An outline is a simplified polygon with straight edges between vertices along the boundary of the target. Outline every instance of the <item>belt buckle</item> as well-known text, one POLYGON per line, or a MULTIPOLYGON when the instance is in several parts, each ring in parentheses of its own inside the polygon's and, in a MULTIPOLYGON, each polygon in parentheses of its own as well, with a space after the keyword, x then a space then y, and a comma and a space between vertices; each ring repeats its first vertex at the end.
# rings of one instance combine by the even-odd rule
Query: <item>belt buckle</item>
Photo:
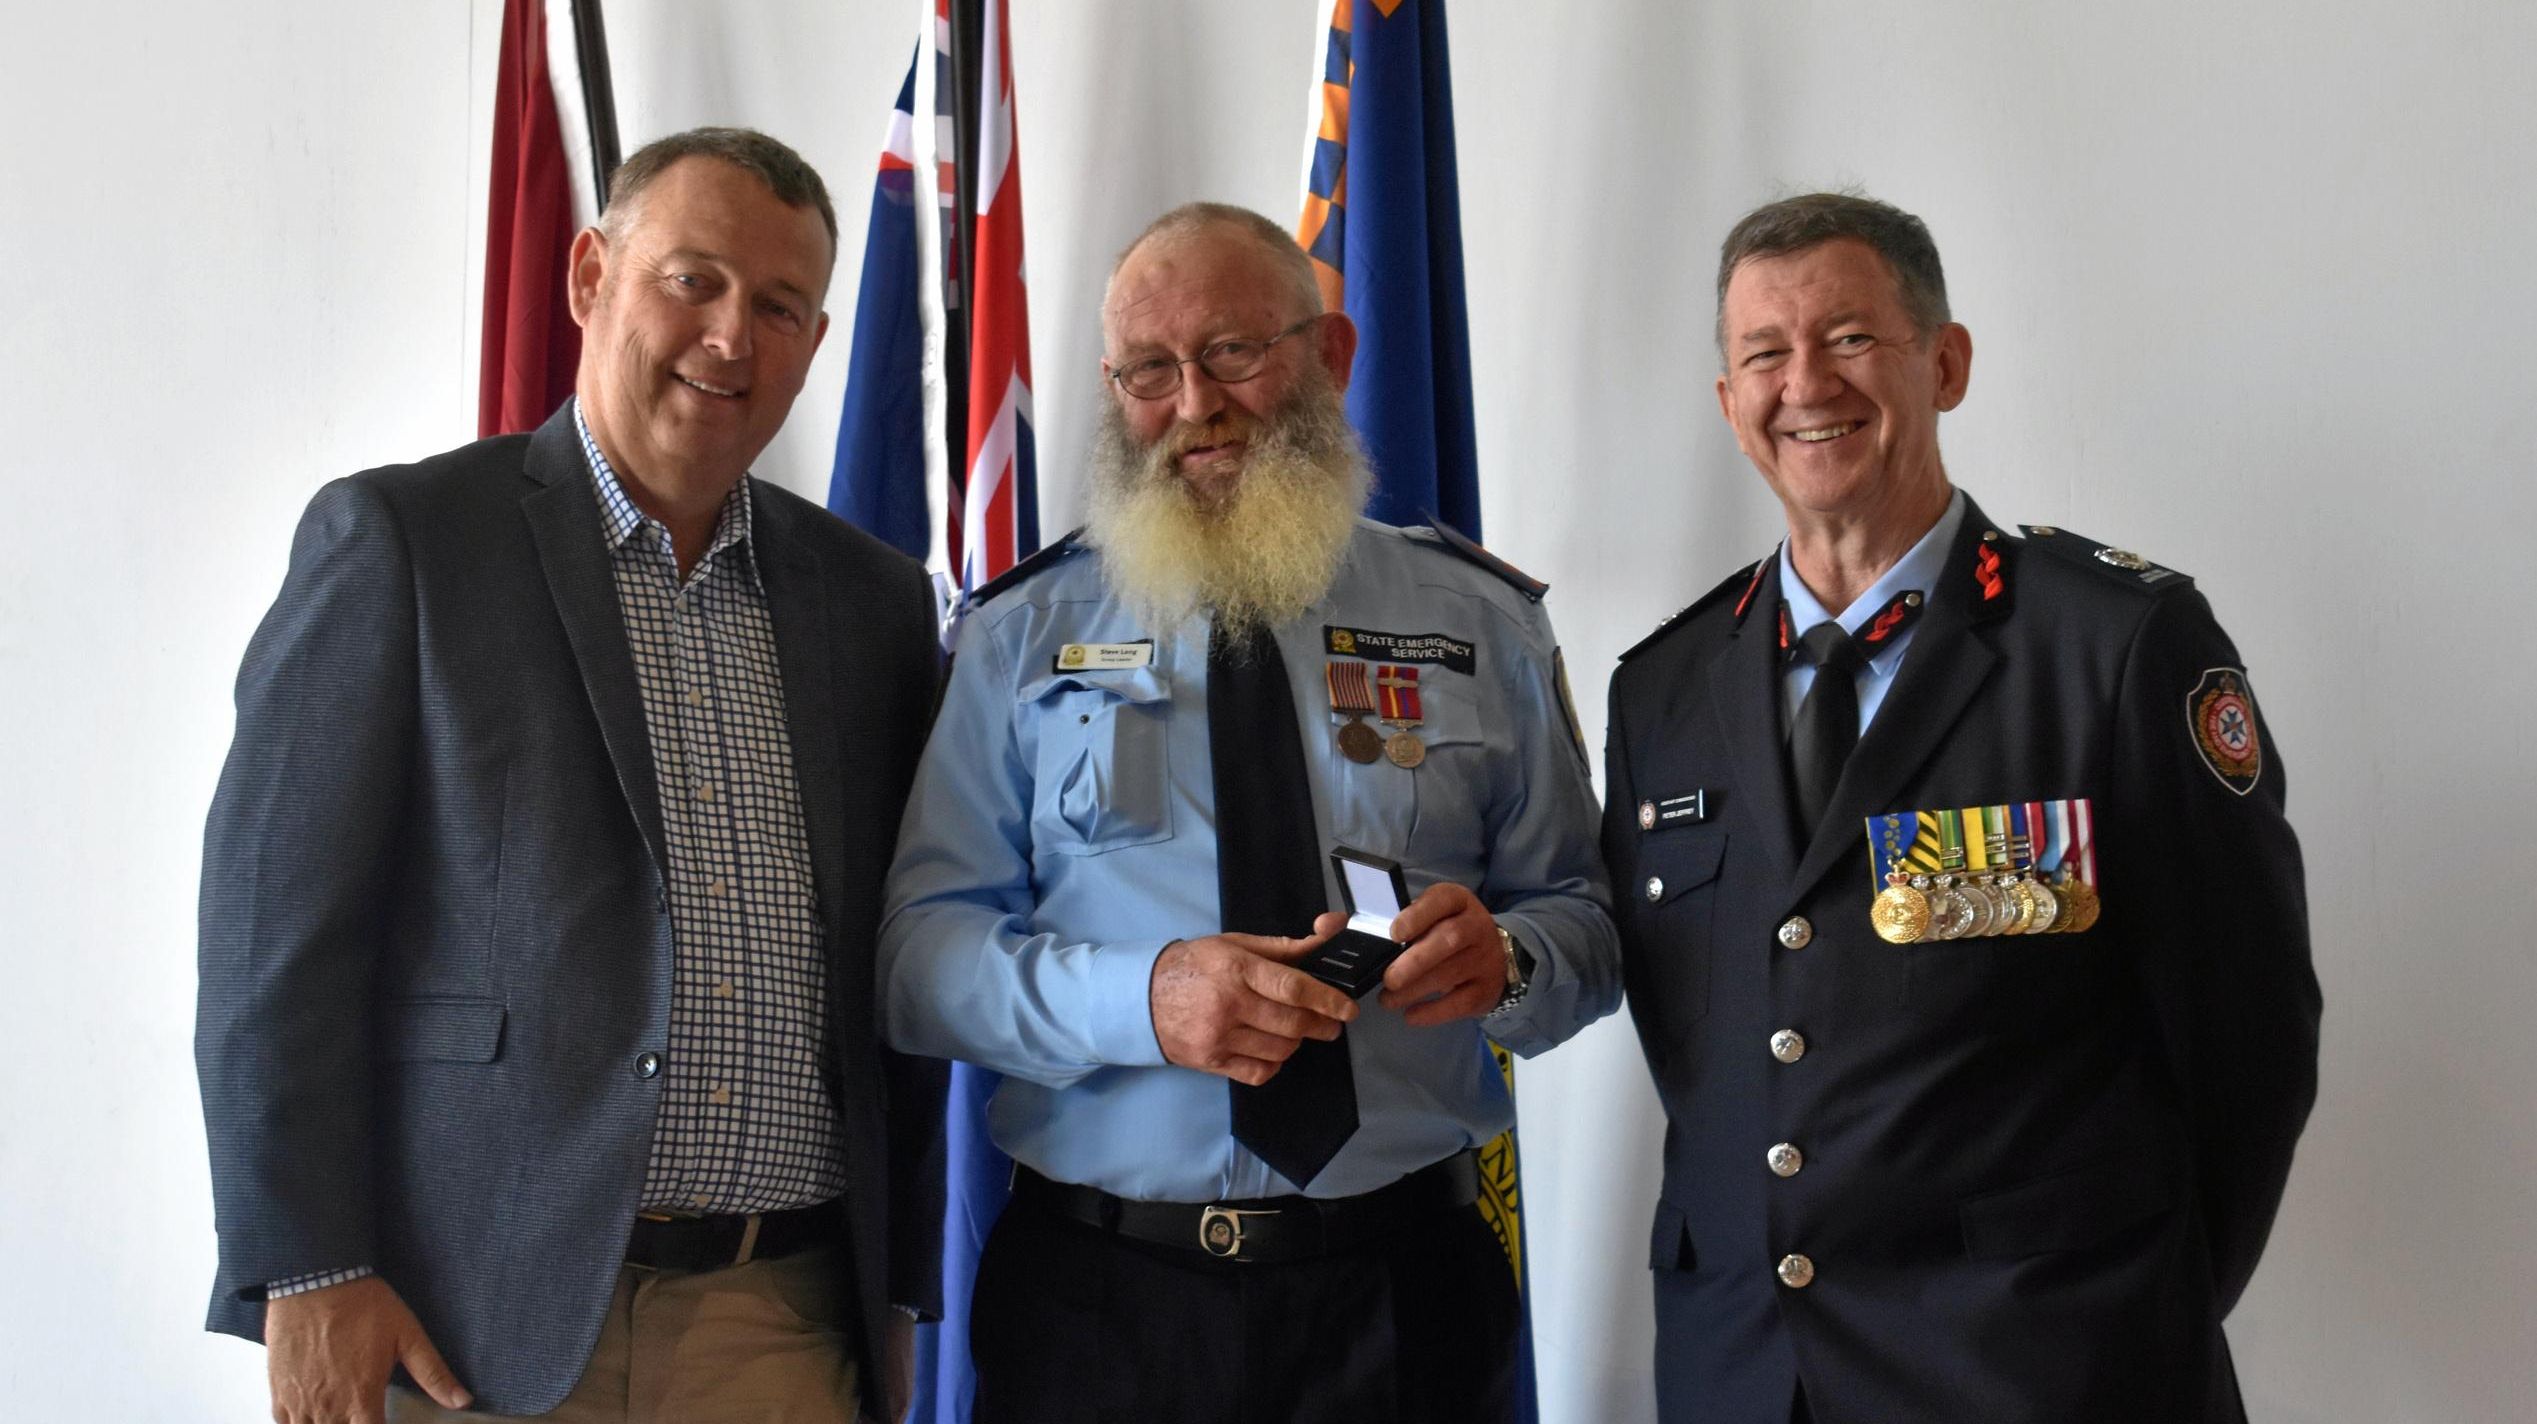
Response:
POLYGON ((1210 1205, 1202 1211, 1199 1226, 1199 1244, 1206 1253, 1219 1258, 1240 1259, 1244 1234, 1244 1220, 1249 1217, 1279 1215, 1275 1210, 1246 1210, 1210 1205))

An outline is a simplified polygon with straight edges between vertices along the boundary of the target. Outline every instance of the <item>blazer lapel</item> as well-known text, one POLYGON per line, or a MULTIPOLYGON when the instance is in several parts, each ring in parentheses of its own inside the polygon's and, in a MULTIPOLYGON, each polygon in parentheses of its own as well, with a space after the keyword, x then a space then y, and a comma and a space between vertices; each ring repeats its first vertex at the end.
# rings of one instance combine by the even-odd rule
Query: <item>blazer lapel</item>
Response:
POLYGON ((532 436, 524 470, 538 487, 522 503, 555 607, 564 627, 622 792, 665 884, 668 867, 655 769, 630 646, 605 544, 595 490, 568 404, 532 436))
POLYGON ((1775 876, 1784 876, 1798 856, 1793 810, 1793 792, 1780 732, 1779 689, 1781 662, 1776 620, 1757 611, 1765 593, 1776 603, 1777 556, 1765 560, 1749 589, 1750 601, 1710 666, 1708 680, 1716 726, 1739 793, 1749 799, 1752 824, 1770 857, 1775 876))
POLYGON ((793 510, 761 494, 751 501, 755 520, 752 538, 772 616, 795 773, 822 912, 841 905, 846 790, 840 746, 849 731, 841 720, 835 694, 835 662, 846 655, 831 624, 826 570, 793 510))
POLYGON ((2006 540, 1984 538, 1994 529, 1968 497, 1964 518, 1927 610, 1904 655, 1901 670, 1847 764, 1796 874, 1798 886, 1809 887, 1864 840, 1864 818, 1884 811, 1946 739, 2000 659, 1988 626, 2009 611, 2006 540))

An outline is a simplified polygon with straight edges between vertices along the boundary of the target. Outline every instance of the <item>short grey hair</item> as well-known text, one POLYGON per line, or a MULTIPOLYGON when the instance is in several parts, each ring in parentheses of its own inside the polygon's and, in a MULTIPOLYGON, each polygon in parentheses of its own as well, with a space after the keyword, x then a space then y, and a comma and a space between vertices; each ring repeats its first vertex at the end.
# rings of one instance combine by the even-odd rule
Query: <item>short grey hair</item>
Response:
POLYGON ((1875 251, 1895 278, 1899 298, 1923 341, 1951 320, 1943 270, 1935 243, 1925 223, 1919 217, 1855 191, 1810 193, 1776 201, 1753 210, 1735 224, 1722 245, 1716 279, 1716 339, 1722 364, 1726 361, 1725 301, 1732 274, 1746 260, 1801 252, 1841 238, 1860 241, 1875 251))
MULTIPOLYGON (((1320 314, 1326 306, 1311 258, 1286 228, 1254 210, 1227 203, 1196 201, 1177 206, 1149 223, 1114 260, 1108 277, 1112 285, 1130 258, 1151 242, 1188 240, 1212 229, 1228 229, 1252 239, 1272 260, 1306 314, 1320 314)), ((1106 318, 1109 302, 1106 286, 1102 311, 1106 318)))
POLYGON ((778 200, 791 207, 815 209, 830 241, 829 271, 833 275, 840 229, 827 188, 814 168, 791 147, 761 132, 747 128, 699 127, 652 141, 624 160, 609 176, 607 205, 597 227, 611 242, 621 236, 643 193, 676 163, 689 158, 709 158, 738 168, 761 180, 778 200))

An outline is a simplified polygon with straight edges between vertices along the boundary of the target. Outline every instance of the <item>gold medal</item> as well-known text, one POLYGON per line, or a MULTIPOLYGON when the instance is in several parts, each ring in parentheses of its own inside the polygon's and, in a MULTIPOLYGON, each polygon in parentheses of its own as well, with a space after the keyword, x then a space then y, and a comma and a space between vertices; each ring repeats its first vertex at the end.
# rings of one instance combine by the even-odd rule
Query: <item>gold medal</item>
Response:
POLYGON ((2003 915, 1999 931, 2003 935, 2024 935, 2034 932, 2037 903, 2031 893, 2029 883, 2021 876, 2005 875, 1995 878, 1994 887, 2003 903, 2003 915))
POLYGON ((1426 753, 1423 741, 1412 731, 1404 729, 1395 733, 1383 743, 1383 754, 1395 765, 1405 769, 1414 769, 1423 763, 1426 753))
POLYGON ((2078 933, 2086 931, 2096 923, 2101 911, 2101 899, 2093 886, 2074 878, 2061 892, 2070 902, 2068 933, 2078 933))
POLYGON ((1337 743, 1343 755, 1352 762, 1368 766, 1381 758, 1384 752, 1384 740, 1378 732, 1361 719, 1352 719, 1338 730, 1337 743))
POLYGON ((1876 895, 1871 908, 1871 921, 1878 935, 1889 943, 1906 944, 1917 942, 1926 936, 1931 924, 1931 906, 1927 896, 1908 882, 1908 877, 1898 871, 1889 876, 1887 886, 1876 895))
POLYGON ((2056 933, 2060 927, 2058 923, 2064 912, 2064 902, 2051 887, 2039 879, 2029 879, 2024 882, 2027 894, 2034 905, 2034 914, 2026 932, 2030 934, 2056 933))

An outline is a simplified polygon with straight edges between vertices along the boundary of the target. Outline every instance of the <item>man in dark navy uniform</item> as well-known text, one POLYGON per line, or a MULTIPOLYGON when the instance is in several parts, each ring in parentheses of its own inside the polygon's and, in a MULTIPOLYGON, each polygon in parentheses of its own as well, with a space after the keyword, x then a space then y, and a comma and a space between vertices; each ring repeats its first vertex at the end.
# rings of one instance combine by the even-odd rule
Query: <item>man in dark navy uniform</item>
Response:
POLYGON ((1666 1421, 2232 1422, 2244 1417, 2221 1323, 2256 1268, 2314 1092, 2320 996, 2311 966, 2299 851, 2283 813, 2284 777, 2238 653, 2186 576, 2044 525, 2013 535, 1949 483, 1936 424, 1966 393, 1972 343, 1949 317, 1938 253, 1919 219, 1867 198, 1818 193, 1757 209, 1728 235, 1719 266, 1720 409, 1787 513, 1787 539, 1627 653, 1611 687, 1604 849, 1616 884, 1630 1004, 1670 1122, 1653 1238, 1659 1406, 1666 1421))

